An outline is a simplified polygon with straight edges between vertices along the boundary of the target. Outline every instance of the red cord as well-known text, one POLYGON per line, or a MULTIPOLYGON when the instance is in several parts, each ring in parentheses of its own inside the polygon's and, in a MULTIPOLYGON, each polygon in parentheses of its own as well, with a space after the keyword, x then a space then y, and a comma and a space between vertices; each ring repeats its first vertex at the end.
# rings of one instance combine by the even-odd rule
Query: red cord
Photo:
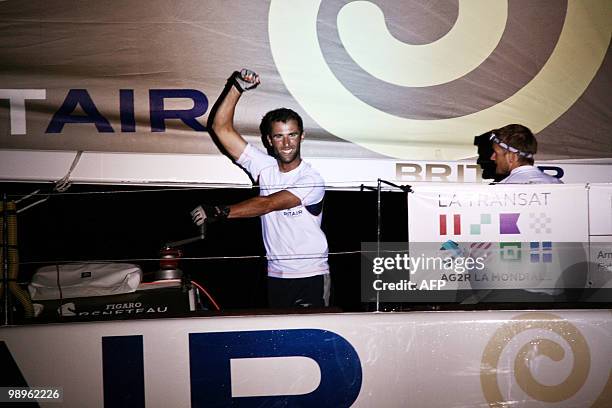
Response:
MULTIPOLYGON (((204 293, 216 309, 217 311, 221 310, 219 306, 212 297, 206 290, 205 288, 196 282, 192 280, 191 283, 204 293)), ((144 282, 141 284, 152 285, 159 284, 163 284, 169 282, 180 282, 180 279, 172 279, 170 280, 163 280, 151 282, 144 282)))
POLYGON ((206 290, 203 286, 192 280, 191 283, 195 286, 205 294, 216 309, 218 311, 221 309, 212 297, 206 290))

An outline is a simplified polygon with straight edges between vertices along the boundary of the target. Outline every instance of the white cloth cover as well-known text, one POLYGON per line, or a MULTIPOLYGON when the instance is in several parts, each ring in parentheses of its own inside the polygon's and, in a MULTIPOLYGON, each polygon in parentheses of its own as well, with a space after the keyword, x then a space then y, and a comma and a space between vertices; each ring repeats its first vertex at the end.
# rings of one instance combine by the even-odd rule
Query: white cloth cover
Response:
MULTIPOLYGON (((61 289, 62 298, 68 298, 112 295, 135 292, 142 279, 142 271, 138 265, 122 263, 75 263, 59 265, 59 282, 61 289)), ((60 298, 60 291, 58 287, 56 265, 48 265, 40 268, 36 271, 28 287, 32 300, 47 300, 60 298)))

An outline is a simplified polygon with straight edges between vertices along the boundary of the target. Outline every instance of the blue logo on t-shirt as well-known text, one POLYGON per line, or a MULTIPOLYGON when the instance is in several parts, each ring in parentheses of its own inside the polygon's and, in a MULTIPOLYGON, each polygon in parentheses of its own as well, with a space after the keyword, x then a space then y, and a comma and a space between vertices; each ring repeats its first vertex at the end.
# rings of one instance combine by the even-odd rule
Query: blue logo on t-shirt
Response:
POLYGON ((297 209, 297 206, 296 208, 288 209, 283 211, 283 215, 286 216, 294 217, 299 216, 301 215, 303 211, 301 208, 297 209))

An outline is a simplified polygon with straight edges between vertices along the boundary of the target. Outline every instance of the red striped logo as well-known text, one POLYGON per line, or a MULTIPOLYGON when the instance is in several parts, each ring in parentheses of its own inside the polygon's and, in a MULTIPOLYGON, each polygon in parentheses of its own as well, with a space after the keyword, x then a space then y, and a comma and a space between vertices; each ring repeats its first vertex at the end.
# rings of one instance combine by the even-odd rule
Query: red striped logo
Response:
MULTIPOLYGON (((447 222, 447 218, 446 214, 439 214, 439 229, 440 235, 448 235, 447 222)), ((461 214, 453 214, 453 235, 461 235, 461 214)))

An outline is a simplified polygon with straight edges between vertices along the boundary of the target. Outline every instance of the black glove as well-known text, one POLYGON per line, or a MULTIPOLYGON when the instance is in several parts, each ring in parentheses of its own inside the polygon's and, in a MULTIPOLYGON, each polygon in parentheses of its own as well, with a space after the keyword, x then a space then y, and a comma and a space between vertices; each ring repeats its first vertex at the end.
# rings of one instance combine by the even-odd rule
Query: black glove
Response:
POLYGON ((216 206, 200 205, 190 212, 194 223, 199 226, 205 223, 210 223, 227 218, 230 212, 230 208, 227 206, 216 206))
POLYGON ((228 80, 228 82, 235 86, 240 93, 244 92, 246 90, 250 90, 256 88, 260 83, 260 79, 258 75, 254 72, 250 70, 246 69, 242 69, 240 72, 236 71, 232 74, 228 80))

